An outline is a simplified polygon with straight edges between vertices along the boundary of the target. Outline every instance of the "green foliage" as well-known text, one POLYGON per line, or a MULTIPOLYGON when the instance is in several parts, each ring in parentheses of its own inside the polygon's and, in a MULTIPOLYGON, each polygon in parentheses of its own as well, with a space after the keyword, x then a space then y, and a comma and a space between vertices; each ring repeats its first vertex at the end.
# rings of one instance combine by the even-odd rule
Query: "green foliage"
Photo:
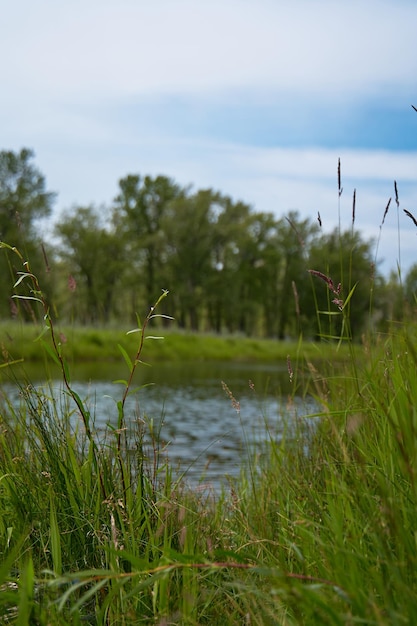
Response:
MULTIPOLYGON (((284 338, 339 336, 346 319, 335 311, 325 290, 317 290, 313 297, 308 269, 320 271, 341 283, 344 300, 355 284, 355 294, 349 304, 349 333, 357 340, 370 325, 383 327, 383 320, 391 316, 399 320, 413 311, 413 272, 398 285, 395 280, 385 281, 374 268, 371 241, 366 241, 353 227, 348 231, 323 234, 310 219, 302 220, 297 212, 291 212, 284 218, 260 211, 211 189, 195 190, 181 186, 166 176, 145 176, 130 174, 119 180, 119 191, 110 207, 77 206, 63 213, 54 226, 59 243, 52 249, 40 247, 35 227, 40 218, 49 216, 53 195, 46 191, 44 178, 32 164, 33 152, 25 149, 18 153, 0 152, 0 233, 9 244, 18 246, 42 281, 53 314, 66 321, 84 324, 132 324, 137 310, 145 310, 157 299, 161 289, 169 289, 172 294, 165 308, 183 330, 239 333, 245 335, 284 338), (372 307, 372 321, 367 315, 372 307)), ((27 295, 16 288, 13 293, 26 296, 20 300, 10 300, 18 269, 9 255, 2 255, 0 278, 3 296, 0 314, 7 319, 24 310, 26 320, 33 319, 34 309, 27 295)))
MULTIPOLYGON (((299 343, 291 340, 278 342, 273 340, 243 337, 235 334, 223 334, 185 333, 165 328, 163 333, 166 341, 147 341, 146 350, 146 362, 156 366, 162 362, 225 361, 285 363, 288 355, 295 361, 299 352, 299 343)), ((121 367, 116 358, 121 354, 124 361, 132 354, 136 347, 137 336, 127 332, 128 328, 112 327, 96 328, 80 326, 66 326, 58 326, 62 352, 76 375, 85 365, 87 369, 112 366, 118 375, 121 367)), ((8 363, 18 373, 20 367, 31 375, 52 375, 51 368, 55 373, 55 358, 45 362, 45 353, 36 340, 40 332, 31 325, 9 322, 0 324, 0 343, 2 347, 4 363, 0 363, 0 368, 7 377, 8 363)), ((347 348, 338 349, 337 345, 329 343, 318 349, 316 343, 305 341, 302 345, 302 357, 310 361, 324 360, 329 361, 344 361, 349 355, 347 348)), ((50 348, 48 339, 44 334, 42 347, 46 350, 50 348)))
MULTIPOLYGON (((41 248, 41 238, 37 236, 36 225, 39 220, 50 215, 55 194, 46 191, 45 178, 33 163, 34 153, 30 150, 23 148, 17 153, 10 151, 0 151, 0 241, 7 241, 10 245, 18 247, 31 261, 38 274, 43 269, 42 275, 45 280, 45 290, 50 292, 53 286, 50 277, 46 280, 46 267, 47 263, 45 247, 41 248)), ((31 305, 26 299, 24 303, 12 302, 11 297, 13 292, 11 286, 15 282, 16 270, 13 257, 3 251, 0 257, 0 316, 8 318, 17 315, 17 308, 22 306, 26 319, 32 319, 33 311, 31 305)))
POLYGON ((417 264, 414 264, 410 269, 406 277, 405 282, 405 299, 409 310, 408 313, 412 315, 412 313, 416 311, 417 307, 417 264))
POLYGON ((123 243, 130 261, 129 266, 129 279, 137 282, 138 273, 133 270, 139 269, 139 274, 144 274, 139 282, 144 285, 144 295, 148 303, 156 300, 163 286, 160 280, 160 271, 164 253, 164 234, 162 230, 162 221, 172 202, 185 193, 173 181, 163 176, 159 176, 153 179, 149 176, 129 175, 119 181, 119 192, 114 202, 115 220, 123 234, 123 243))
POLYGON ((14 245, 18 245, 24 237, 28 238, 33 235, 34 220, 49 216, 55 194, 45 191, 45 178, 31 162, 34 157, 33 151, 24 148, 18 153, 7 151, 0 151, 0 239, 9 241, 14 245))
POLYGON ((66 213, 56 226, 56 234, 61 237, 62 247, 60 252, 61 266, 71 267, 74 283, 74 288, 70 294, 76 289, 79 296, 76 303, 73 296, 68 303, 67 290, 61 295, 63 307, 57 302, 58 311, 67 309, 67 317, 73 316, 83 323, 95 323, 99 320, 108 322, 112 313, 117 312, 115 285, 122 273, 126 258, 124 253, 123 242, 116 229, 109 229, 107 222, 103 215, 91 207, 77 207, 70 213, 66 213), (80 300, 84 303, 83 308, 79 307, 80 300))
MULTIPOLYGON (((82 451, 70 431, 70 422, 62 423, 62 415, 48 415, 45 402, 38 394, 25 400, 33 425, 29 432, 17 414, 7 424, 7 459, 2 459, 1 475, 13 475, 13 480, 2 480, 2 508, 12 525, 12 542, 24 532, 24 524, 33 528, 25 543, 33 557, 25 564, 16 562, 18 577, 6 576, 9 586, 17 580, 18 592, 9 591, 3 602, 14 600, 21 624, 31 615, 44 615, 44 623, 76 623, 76 619, 129 624, 162 620, 178 623, 238 623, 248 615, 253 623, 309 624, 362 622, 384 624, 401 623, 402 616, 414 620, 417 610, 414 600, 416 552, 412 531, 415 514, 415 420, 402 417, 413 413, 417 382, 404 374, 417 369, 412 349, 416 340, 403 336, 377 350, 361 374, 360 395, 343 380, 327 378, 327 384, 339 402, 330 411, 325 397, 322 426, 311 439, 306 456, 301 428, 299 448, 290 441, 278 443, 271 439, 264 449, 257 449, 256 469, 232 488, 230 501, 213 502, 170 485, 168 472, 155 491, 152 478, 144 471, 127 492, 110 456, 100 456, 105 485, 113 495, 105 503, 100 496, 100 483, 89 453, 82 451), (401 350, 401 358, 394 361, 386 348, 401 350), (381 394, 380 382, 387 366, 391 369, 381 394), (13 424, 24 436, 11 437, 13 424), (25 460, 15 461, 27 449, 25 460), (116 496, 125 493, 125 503, 116 496)), ((144 470, 142 457, 136 459, 144 470)))
MULTIPOLYGON (((173 286, 175 291, 166 309, 180 327, 186 329, 236 332, 283 338, 289 335, 297 337, 300 332, 313 336, 320 331, 315 324, 314 301, 306 295, 310 292, 307 270, 314 265, 332 267, 338 261, 331 250, 335 248, 334 235, 317 237, 317 227, 294 212, 284 219, 277 220, 270 214, 254 213, 249 206, 208 190, 201 190, 194 193, 180 189, 167 179, 129 177, 120 183, 123 189, 105 226, 100 226, 101 218, 93 208, 79 208, 59 222, 56 228, 64 246, 60 256, 77 280, 76 292, 61 291, 59 309, 69 312, 80 321, 110 321, 116 316, 119 321, 134 317, 132 308, 154 296, 157 284, 173 286), (161 187, 160 196, 154 190, 161 187)), ((354 250, 354 265, 350 267, 351 274, 357 270, 361 288, 350 313, 356 330, 363 327, 369 299, 360 297, 370 279, 370 244, 361 240, 360 235, 347 233, 345 244, 348 250, 354 250)))
POLYGON ((180 326, 184 328, 188 327, 195 331, 201 329, 208 296, 207 285, 213 270, 212 251, 215 245, 215 235, 213 225, 215 218, 215 208, 221 200, 219 194, 215 194, 210 190, 204 190, 196 193, 191 196, 182 196, 172 203, 169 211, 161 223, 161 227, 165 237, 165 246, 166 262, 165 279, 168 284, 176 284, 178 288, 175 293, 176 310, 173 314, 178 320, 180 326))
MULTIPOLYGON (((96 435, 92 415, 72 386, 70 367, 42 285, 19 249, 0 243, 21 266, 14 284, 16 300, 29 301, 41 323, 38 345, 60 370, 63 392, 59 399, 47 385, 43 388, 16 380, 20 399, 19 407, 2 397, 0 424, 0 603, 5 623, 49 625, 62 624, 230 624, 339 625, 368 624, 392 626, 417 622, 417 335, 415 322, 406 318, 402 324, 385 322, 387 331, 383 336, 370 329, 362 344, 353 344, 352 335, 359 330, 355 298, 368 296, 361 288, 365 269, 357 259, 368 260, 367 247, 353 231, 323 238, 328 264, 310 266, 319 337, 348 344, 350 359, 336 371, 323 342, 314 346, 322 362, 313 364, 308 358, 288 366, 294 390, 285 403, 286 430, 281 440, 272 435, 265 416, 266 441, 254 444, 248 467, 215 498, 209 491, 190 490, 184 481, 174 482, 169 464, 160 458, 159 438, 151 419, 147 425, 136 420, 135 451, 127 446, 125 400, 133 392, 133 377, 142 360, 148 324, 171 317, 156 311, 168 293, 164 291, 129 336, 135 338, 134 349, 120 341, 120 352, 127 370, 120 399, 116 400, 117 428, 108 427, 103 440, 96 435), (299 375, 310 371, 309 390, 320 408, 313 416, 298 415, 295 397, 299 375)), ((272 243, 279 234, 267 218, 257 221, 244 209, 245 234, 234 230, 230 219, 231 249, 224 242, 222 264, 241 268, 253 281, 248 292, 257 294, 255 245, 258 237, 284 273, 280 286, 289 289, 305 250, 300 233, 313 234, 292 216, 286 238, 293 253, 274 256, 272 243)), ((184 209, 184 219, 197 220, 203 240, 209 223, 219 223, 222 208, 216 216, 211 195, 199 195, 194 213, 184 209)), ((241 331, 252 317, 247 310, 238 308, 241 331)), ((301 358, 304 343, 300 338, 297 353, 301 358)), ((192 267, 182 275, 192 280, 192 267)), ((371 294, 365 304, 372 313, 371 294)), ((95 345, 103 342, 96 332, 95 345)), ((225 386, 231 400, 234 393, 225 386)))
POLYGON ((355 348, 355 369, 347 363, 342 377, 323 367, 316 379, 316 396, 322 407, 320 415, 301 417, 289 406, 290 415, 299 423, 294 436, 294 422, 281 442, 272 438, 254 448, 251 469, 215 500, 172 483, 167 465, 155 477, 146 468, 144 448, 139 448, 133 460, 136 470, 124 459, 124 476, 114 463, 115 445, 110 443, 100 451, 100 466, 109 496, 104 502, 100 494, 100 481, 90 452, 71 429, 70 410, 55 406, 48 394, 26 390, 19 412, 4 413, 0 457, 1 541, 3 561, 0 600, 4 609, 24 623, 56 624, 85 622, 130 624, 158 622, 223 624, 236 623, 307 625, 363 623, 389 626, 417 620, 416 588, 417 552, 415 541, 417 485, 416 475, 417 407, 417 336, 411 325, 392 333, 377 345, 355 348), (128 490, 122 481, 130 480, 128 490))

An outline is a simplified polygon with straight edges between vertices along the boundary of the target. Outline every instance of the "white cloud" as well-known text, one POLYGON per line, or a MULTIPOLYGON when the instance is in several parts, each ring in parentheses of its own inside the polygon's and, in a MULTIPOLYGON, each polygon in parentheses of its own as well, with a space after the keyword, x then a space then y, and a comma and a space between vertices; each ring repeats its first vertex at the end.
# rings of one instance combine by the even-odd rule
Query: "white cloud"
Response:
POLYGON ((348 99, 373 95, 414 81, 417 68, 415 49, 415 24, 417 20, 417 4, 382 1, 338 3, 327 0, 267 1, 250 2, 243 0, 200 2, 189 0, 156 0, 152 2, 123 0, 58 3, 54 0, 34 2, 19 0, 9 5, 3 18, 8 27, 2 35, 3 80, 12 85, 23 84, 38 93, 46 89, 57 98, 71 98, 82 92, 87 96, 118 98, 134 94, 196 92, 212 93, 244 88, 283 92, 306 93, 315 98, 348 99))
MULTIPOLYGON (((414 184, 417 153, 362 150, 330 150, 319 146, 307 148, 253 147, 239 137, 236 142, 204 137, 203 131, 185 133, 175 127, 175 116, 165 128, 158 129, 159 116, 151 116, 152 102, 171 102, 169 95, 204 103, 195 114, 209 115, 203 105, 207 101, 234 103, 240 94, 251 99, 254 111, 257 103, 280 104, 287 118, 304 130, 316 118, 325 128, 329 111, 335 110, 342 126, 359 104, 377 96, 385 104, 410 98, 417 73, 415 46, 416 3, 390 0, 353 0, 341 4, 330 0, 218 0, 207 2, 188 0, 74 0, 70 2, 17 0, 3 7, 0 46, 2 89, 1 107, 3 148, 17 149, 23 145, 35 148, 38 164, 47 177, 49 187, 59 192, 58 210, 75 203, 110 202, 117 191, 117 179, 133 172, 169 175, 184 185, 192 183, 198 188, 211 187, 252 204, 256 209, 283 214, 294 208, 315 220, 319 210, 326 229, 338 223, 337 160, 341 156, 343 193, 340 206, 345 224, 350 224, 352 189, 357 188, 357 223, 366 236, 376 236, 384 209, 397 179, 402 206, 417 214, 417 190, 414 184), (143 118, 130 110, 126 120, 121 119, 130 103, 147 101, 143 118), (305 102, 306 113, 300 112, 299 102, 305 102)), ((415 227, 402 215, 404 264, 415 262, 415 227)), ((395 266, 397 244, 395 235, 381 240, 381 252, 390 268, 395 266)), ((391 212, 384 232, 396 232, 391 212)))

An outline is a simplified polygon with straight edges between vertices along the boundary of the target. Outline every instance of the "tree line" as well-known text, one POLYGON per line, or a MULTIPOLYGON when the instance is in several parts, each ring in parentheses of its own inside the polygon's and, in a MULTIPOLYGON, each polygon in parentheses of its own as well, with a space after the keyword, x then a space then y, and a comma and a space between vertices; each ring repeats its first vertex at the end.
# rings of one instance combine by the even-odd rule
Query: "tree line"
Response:
MULTIPOLYGON (((195 190, 191 187, 182 187, 169 177, 130 174, 120 180, 116 197, 106 206, 72 206, 55 221, 52 241, 42 238, 43 221, 51 217, 55 194, 47 191, 45 178, 35 165, 33 150, 23 149, 18 152, 0 151, 0 240, 18 248, 29 260, 51 304, 51 312, 62 320, 83 324, 136 324, 136 314, 148 310, 165 288, 171 294, 164 301, 164 312, 173 317, 177 326, 183 330, 238 333, 276 338, 295 337, 301 332, 304 336, 335 335, 343 331, 343 306, 349 307, 350 332, 357 338, 371 324, 382 328, 391 319, 399 319, 416 306, 417 264, 401 282, 395 272, 386 280, 375 266, 373 243, 352 227, 344 231, 323 232, 320 220, 304 219, 295 210, 281 217, 269 212, 263 212, 212 189, 195 190)), ((28 321, 35 314, 29 301, 14 299, 14 284, 21 268, 12 254, 3 250, 0 259, 0 320, 16 316, 19 308, 28 321)))

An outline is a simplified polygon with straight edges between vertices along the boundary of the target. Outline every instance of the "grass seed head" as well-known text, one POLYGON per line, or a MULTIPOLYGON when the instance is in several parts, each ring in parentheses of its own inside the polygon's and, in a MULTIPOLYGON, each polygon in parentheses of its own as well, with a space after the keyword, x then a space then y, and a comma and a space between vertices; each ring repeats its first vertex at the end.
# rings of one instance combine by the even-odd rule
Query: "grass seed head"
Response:
POLYGON ((403 209, 404 213, 414 222, 415 226, 417 226, 417 220, 411 212, 406 209, 403 209))
POLYGON ((384 212, 382 221, 381 226, 383 225, 386 217, 387 216, 390 205, 392 198, 390 197, 387 204, 384 212))

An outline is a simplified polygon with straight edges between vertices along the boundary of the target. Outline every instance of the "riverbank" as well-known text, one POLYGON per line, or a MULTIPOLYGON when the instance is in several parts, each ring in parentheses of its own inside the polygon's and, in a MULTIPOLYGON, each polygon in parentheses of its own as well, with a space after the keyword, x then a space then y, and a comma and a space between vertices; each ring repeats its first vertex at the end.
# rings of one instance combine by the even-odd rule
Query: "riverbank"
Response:
MULTIPOLYGON (((333 362, 346 360, 350 354, 347 346, 334 343, 285 341, 249 338, 236 335, 221 335, 173 332, 165 329, 161 331, 150 329, 145 343, 143 355, 144 360, 149 362, 172 361, 216 361, 261 362, 269 363, 286 361, 289 356, 292 361, 302 359, 311 361, 326 360, 333 362)), ((56 331, 63 353, 68 360, 77 362, 96 361, 112 361, 121 359, 119 344, 131 357, 135 354, 139 340, 139 333, 127 334, 130 329, 99 328, 75 326, 71 327, 64 326, 61 328, 57 327, 56 331)), ((32 362, 43 361, 45 357, 44 341, 50 343, 49 333, 40 338, 41 330, 38 326, 31 324, 23 324, 17 323, 0 323, 0 343, 3 355, 3 361, 21 359, 32 362)))
MULTIPOLYGON (((5 403, 0 424, 0 557, 0 612, 10 623, 47 625, 97 624, 238 624, 304 626, 367 624, 386 626, 417 623, 416 531, 417 525, 417 343, 413 326, 391 332, 380 345, 358 351, 347 365, 346 374, 315 379, 320 428, 308 429, 310 417, 298 416, 290 397, 286 402, 289 429, 278 438, 265 420, 265 436, 250 443, 248 429, 245 436, 251 450, 242 459, 241 472, 217 498, 205 482, 189 491, 185 482, 175 480, 166 450, 164 431, 152 418, 135 420, 135 448, 128 448, 124 436, 129 407, 118 401, 119 427, 109 426, 105 438, 97 439, 91 428, 90 411, 70 386, 67 391, 77 405, 78 428, 72 428, 74 411, 33 386, 18 387, 21 400, 18 410, 5 403)), ((233 390, 227 390, 236 422, 241 422, 233 390)), ((177 407, 177 421, 182 421, 186 403, 177 407)), ((209 419, 199 421, 201 438, 209 419)))

